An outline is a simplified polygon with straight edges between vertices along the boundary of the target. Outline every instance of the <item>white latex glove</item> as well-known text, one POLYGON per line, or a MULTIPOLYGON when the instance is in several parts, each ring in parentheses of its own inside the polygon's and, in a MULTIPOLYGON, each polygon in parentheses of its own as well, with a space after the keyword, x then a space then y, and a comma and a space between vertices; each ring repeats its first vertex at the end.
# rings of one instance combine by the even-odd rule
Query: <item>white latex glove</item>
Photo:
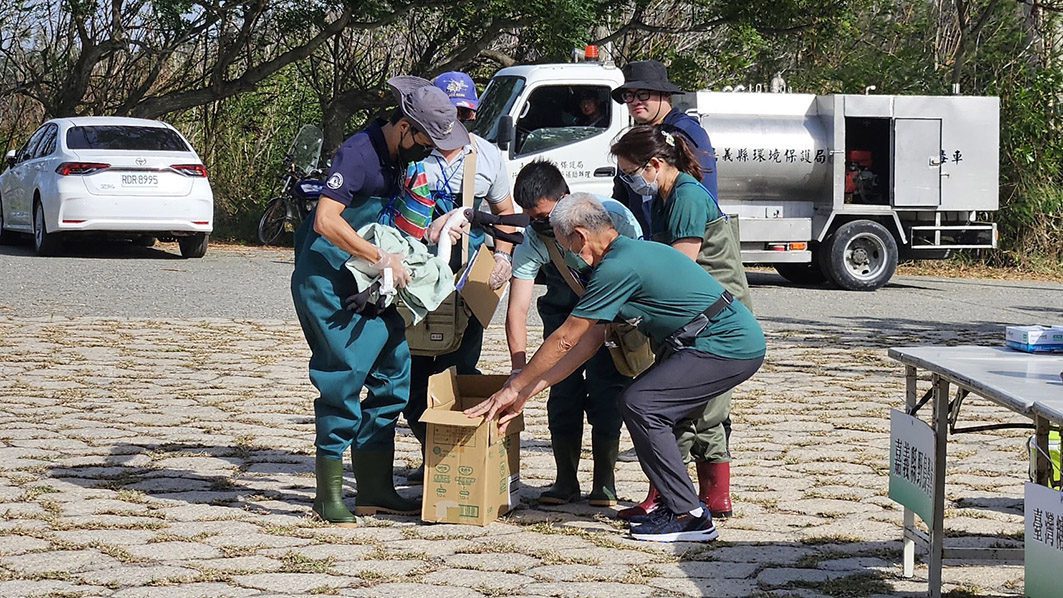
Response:
POLYGON ((494 252, 495 265, 489 278, 489 284, 492 289, 496 290, 502 287, 509 281, 512 274, 512 259, 510 255, 502 252, 494 252))
MULTIPOLYGON (((426 233, 426 238, 430 244, 439 244, 439 237, 444 225, 452 214, 457 211, 464 211, 466 208, 457 208, 435 219, 430 225, 426 233)), ((471 226, 467 218, 458 226, 452 227, 449 231, 450 243, 455 244, 460 241, 463 233, 467 234, 471 231, 471 226)))
POLYGON ((410 275, 403 262, 404 255, 397 253, 387 253, 378 247, 378 260, 372 264, 372 268, 378 273, 383 273, 385 269, 391 268, 392 273, 394 287, 400 289, 406 287, 410 280, 410 275))

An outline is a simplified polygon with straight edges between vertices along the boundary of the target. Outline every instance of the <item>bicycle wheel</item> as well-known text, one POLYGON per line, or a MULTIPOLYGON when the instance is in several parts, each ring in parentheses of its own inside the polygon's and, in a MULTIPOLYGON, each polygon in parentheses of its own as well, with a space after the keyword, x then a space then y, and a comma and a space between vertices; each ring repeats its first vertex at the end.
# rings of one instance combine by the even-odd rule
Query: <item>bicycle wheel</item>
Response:
POLYGON ((272 245, 277 243, 285 232, 286 224, 291 218, 288 212, 287 203, 284 197, 278 196, 269 201, 266 208, 263 213, 258 224, 258 238, 263 245, 272 245))

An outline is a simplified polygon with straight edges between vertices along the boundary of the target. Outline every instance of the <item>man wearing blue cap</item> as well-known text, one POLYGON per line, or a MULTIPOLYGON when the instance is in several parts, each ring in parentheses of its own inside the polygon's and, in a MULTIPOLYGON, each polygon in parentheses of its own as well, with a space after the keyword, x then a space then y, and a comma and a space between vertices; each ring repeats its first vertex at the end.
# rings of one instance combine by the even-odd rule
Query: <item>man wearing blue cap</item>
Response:
MULTIPOLYGON (((474 209, 480 210, 485 201, 492 214, 503 215, 514 213, 510 181, 503 156, 497 146, 474 134, 470 134, 470 140, 464 147, 451 149, 436 148, 422 162, 430 189, 437 206, 437 214, 461 205, 465 159, 475 159, 474 209)), ((428 377, 455 365, 460 375, 475 375, 480 373, 477 367, 483 344, 483 325, 475 318, 470 318, 458 349, 452 353, 436 356, 416 356, 412 357, 410 399, 403 413, 412 431, 424 450, 426 426, 418 420, 427 406, 428 377)), ((436 77, 432 83, 447 95, 461 118, 463 112, 473 120, 478 103, 474 82, 467 74, 460 72, 446 72, 436 77)), ((493 247, 495 264, 490 279, 491 287, 500 288, 511 278, 513 244, 496 240, 493 247)), ((485 240, 485 234, 478 226, 470 231, 468 242, 469 256, 474 256, 485 240)), ((428 233, 429 242, 438 242, 439 227, 446 219, 438 218, 428 233)), ((407 477, 409 483, 423 482, 423 464, 407 477)), ((452 267, 460 267, 461 251, 453 254, 452 267)))
POLYGON ((391 269, 396 287, 403 288, 410 279, 401 255, 384 252, 355 232, 367 224, 377 222, 381 212, 398 190, 400 177, 408 162, 422 160, 432 149, 455 150, 468 145, 469 137, 447 95, 423 78, 400 75, 389 80, 399 106, 388 121, 378 121, 346 140, 336 152, 317 207, 297 230, 291 289, 296 313, 311 351, 308 375, 320 394, 314 402, 316 437, 316 494, 312 511, 324 521, 341 525, 355 524, 355 517, 343 503, 343 454, 351 446, 357 485, 356 514, 418 514, 421 505, 397 494, 393 485, 394 425, 409 397, 410 353, 405 339, 403 318, 393 306, 374 317, 344 309, 344 299, 357 292, 356 281, 344 264, 351 257, 361 260, 380 273, 391 269), (365 400, 359 400, 363 386, 368 391, 365 400))

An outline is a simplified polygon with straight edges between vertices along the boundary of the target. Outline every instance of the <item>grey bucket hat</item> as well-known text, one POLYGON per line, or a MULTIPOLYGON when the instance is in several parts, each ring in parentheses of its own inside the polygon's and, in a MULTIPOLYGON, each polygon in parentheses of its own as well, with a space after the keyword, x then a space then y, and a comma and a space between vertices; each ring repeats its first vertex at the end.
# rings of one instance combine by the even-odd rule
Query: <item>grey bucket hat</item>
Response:
POLYGON ((622 69, 626 82, 612 91, 611 96, 615 102, 623 104, 622 95, 625 90, 643 89, 671 94, 679 94, 684 93, 682 89, 671 83, 668 79, 666 67, 660 62, 656 60, 648 60, 644 61, 637 61, 626 64, 622 69))
POLYGON ((470 143, 470 138, 464 126, 458 121, 456 109, 445 92, 435 86, 429 81, 420 77, 404 75, 391 78, 387 82, 394 92, 402 113, 416 124, 418 128, 430 137, 438 149, 446 151, 460 148, 470 143))

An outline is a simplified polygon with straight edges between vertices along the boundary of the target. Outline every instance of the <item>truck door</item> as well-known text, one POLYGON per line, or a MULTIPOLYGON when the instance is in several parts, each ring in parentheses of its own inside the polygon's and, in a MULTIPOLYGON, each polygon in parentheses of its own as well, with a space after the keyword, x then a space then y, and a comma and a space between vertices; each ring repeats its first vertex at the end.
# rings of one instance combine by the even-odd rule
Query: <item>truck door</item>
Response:
POLYGON ((942 162, 941 119, 920 119, 898 118, 894 120, 893 167, 893 207, 938 207, 941 202, 941 166, 942 162))
POLYGON ((558 166, 572 191, 591 192, 606 196, 611 195, 616 168, 609 156, 609 147, 613 137, 622 125, 613 126, 626 118, 626 113, 609 99, 610 86, 604 85, 573 84, 549 84, 535 87, 516 108, 514 141, 511 154, 510 174, 513 178, 525 163, 546 157, 558 166))

